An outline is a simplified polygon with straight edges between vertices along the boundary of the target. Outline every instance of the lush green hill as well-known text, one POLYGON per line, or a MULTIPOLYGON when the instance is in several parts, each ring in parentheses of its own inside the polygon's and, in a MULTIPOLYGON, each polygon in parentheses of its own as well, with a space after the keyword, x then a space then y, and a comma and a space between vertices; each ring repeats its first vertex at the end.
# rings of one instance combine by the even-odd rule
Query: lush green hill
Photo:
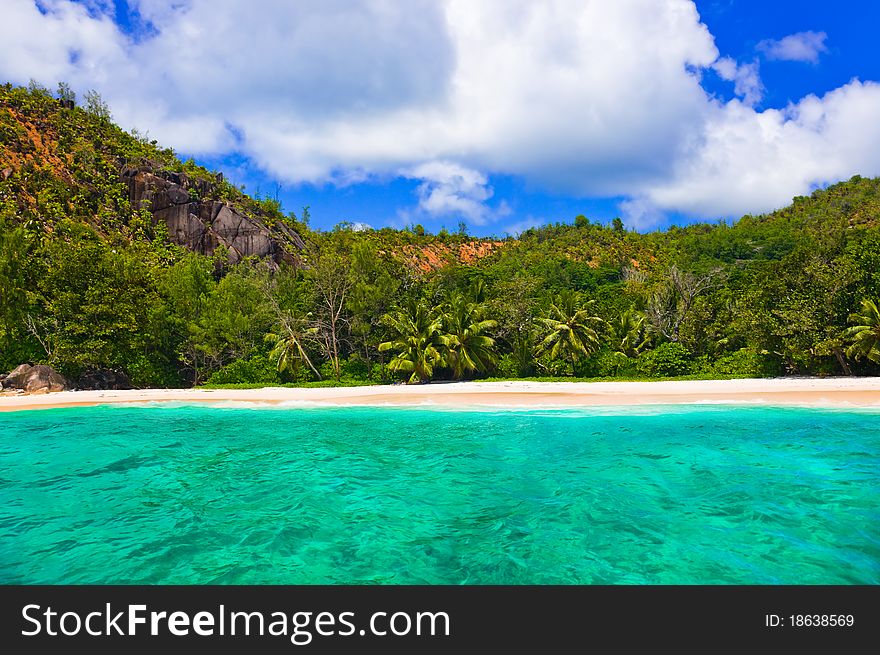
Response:
POLYGON ((576 217, 573 222, 528 230, 517 239, 475 239, 464 234, 425 234, 420 228, 355 231, 343 223, 331 232, 310 231, 306 215, 284 214, 274 200, 250 198, 223 178, 113 124, 101 99, 92 95, 77 107, 64 89, 60 101, 43 89, 3 86, 0 95, 0 369, 26 362, 50 364, 75 381, 100 369, 125 372, 136 385, 182 385, 200 382, 272 383, 333 378, 385 381, 400 378, 551 375, 654 377, 676 375, 729 375, 877 373, 871 342, 846 331, 864 324, 863 337, 876 329, 864 300, 880 296, 880 180, 856 178, 794 200, 791 206, 766 215, 745 217, 734 224, 700 224, 641 235, 576 217))
POLYGON ((166 240, 209 255, 222 245, 242 257, 252 254, 278 254, 285 249, 293 253, 302 247, 295 219, 283 216, 277 202, 253 200, 218 175, 192 163, 180 161, 170 149, 159 148, 155 142, 125 132, 111 122, 107 108, 97 96, 91 95, 83 108, 56 99, 47 90, 18 88, 7 85, 0 88, 0 213, 9 222, 50 233, 60 221, 71 220, 93 227, 98 234, 111 241, 166 240), (258 235, 262 233, 275 249, 263 245, 267 253, 249 251, 254 244, 241 239, 217 214, 234 219, 235 227, 258 235), (189 215, 204 229, 202 242, 186 242, 189 215))

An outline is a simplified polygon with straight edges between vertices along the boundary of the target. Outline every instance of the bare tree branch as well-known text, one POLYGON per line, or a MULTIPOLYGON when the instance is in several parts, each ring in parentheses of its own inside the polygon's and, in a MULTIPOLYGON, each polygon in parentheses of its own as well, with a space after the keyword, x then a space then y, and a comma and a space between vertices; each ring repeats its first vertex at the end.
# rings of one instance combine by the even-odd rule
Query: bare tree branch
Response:
POLYGON ((723 280, 722 269, 717 268, 703 275, 698 275, 680 270, 677 266, 672 264, 663 283, 649 298, 646 314, 651 325, 656 332, 673 342, 679 341, 679 333, 681 325, 692 309, 696 298, 705 292, 720 285, 723 280))

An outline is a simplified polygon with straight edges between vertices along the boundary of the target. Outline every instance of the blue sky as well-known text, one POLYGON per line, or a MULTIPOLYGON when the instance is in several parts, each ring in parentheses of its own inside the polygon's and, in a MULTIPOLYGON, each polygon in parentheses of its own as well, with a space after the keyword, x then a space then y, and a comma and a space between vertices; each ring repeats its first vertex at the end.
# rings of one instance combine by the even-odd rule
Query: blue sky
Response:
POLYGON ((350 0, 292 2, 265 0, 257 12, 235 0, 39 0, 6 0, 0 7, 1 77, 16 83, 69 81, 78 92, 96 88, 109 103, 115 119, 224 174, 250 192, 278 198, 297 215, 308 205, 314 227, 327 228, 344 221, 379 227, 420 223, 433 232, 465 221, 471 234, 513 234, 534 224, 572 221, 578 213, 603 222, 620 215, 631 228, 642 230, 769 211, 808 191, 857 174, 880 175, 880 60, 873 31, 880 18, 880 6, 872 2, 717 0, 546 0, 540 3, 512 0, 413 0, 397 3, 350 0))
MULTIPOLYGON (((709 27, 720 51, 736 59, 744 60, 755 56, 757 44, 766 39, 780 39, 790 34, 811 31, 825 33, 827 51, 821 54, 818 63, 762 60, 761 75, 767 91, 763 106, 782 107, 809 94, 823 94, 845 84, 854 76, 866 80, 880 80, 880 51, 877 46, 876 27, 880 18, 880 5, 870 0, 834 3, 826 0, 774 0, 770 2, 758 0, 697 0, 697 5, 702 19, 709 27)), ((706 85, 714 92, 725 94, 724 85, 706 85)))
MULTIPOLYGON (((880 80, 880 49, 877 45, 876 27, 880 22, 880 4, 872 2, 830 3, 825 0, 697 0, 696 4, 702 21, 707 24, 721 53, 743 62, 759 58, 761 78, 767 92, 759 107, 781 108, 809 94, 820 95, 844 85, 855 77, 865 80, 880 80), (766 59, 756 48, 763 41, 806 31, 825 32, 828 51, 821 54, 818 63, 766 59)), ((300 214, 300 207, 309 206, 315 225, 327 228, 340 221, 363 222, 376 226, 400 224, 397 209, 411 206, 418 182, 398 178, 386 184, 361 184, 342 189, 329 185, 283 185, 278 195, 286 209, 300 214)), ((621 197, 585 197, 551 193, 514 176, 492 175, 488 178, 497 198, 505 199, 512 209, 511 220, 502 227, 518 229, 547 222, 572 222, 581 213, 595 221, 608 222, 620 214, 621 197)), ((240 180, 250 189, 276 195, 276 181, 236 159, 240 180)), ((725 99, 735 98, 732 85, 713 74, 707 74, 702 85, 707 91, 725 99)), ((425 226, 435 231, 444 226, 453 232, 461 218, 451 215, 435 219, 420 217, 425 226)), ((660 228, 674 223, 684 224, 700 218, 666 210, 660 228)), ((471 233, 483 234, 500 233, 496 225, 485 228, 470 225, 471 233)), ((201 162, 222 168, 226 162, 221 158, 201 162)), ((707 216, 708 221, 719 218, 736 219, 739 215, 707 216)))

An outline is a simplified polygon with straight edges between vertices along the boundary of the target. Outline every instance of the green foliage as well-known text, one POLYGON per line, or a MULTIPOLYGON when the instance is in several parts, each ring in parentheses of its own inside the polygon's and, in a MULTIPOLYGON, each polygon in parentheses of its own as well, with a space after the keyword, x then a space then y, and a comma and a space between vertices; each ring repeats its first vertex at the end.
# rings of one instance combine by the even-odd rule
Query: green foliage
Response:
POLYGON ((30 302, 29 288, 32 283, 32 273, 26 265, 32 249, 32 244, 23 228, 8 228, 0 218, 0 356, 0 365, 6 371, 23 361, 29 361, 39 355, 35 344, 26 327, 30 302))
POLYGON ((431 309, 423 302, 411 304, 406 310, 399 310, 386 315, 384 321, 392 336, 391 340, 379 344, 379 352, 391 351, 395 353, 388 365, 389 371, 409 374, 408 383, 427 382, 433 376, 434 368, 443 362, 442 353, 447 344, 442 331, 442 320, 438 311, 431 309))
POLYGON ((215 370, 237 359, 246 359, 263 347, 264 335, 268 333, 272 323, 272 316, 263 296, 262 278, 265 273, 244 263, 234 268, 224 276, 207 297, 198 320, 191 322, 189 326, 194 348, 202 358, 203 367, 208 370, 215 370))
POLYGON ((64 82, 59 82, 57 88, 57 96, 59 101, 64 102, 75 103, 76 99, 76 95, 68 83, 64 82))
POLYGON ((495 373, 498 377, 508 379, 524 377, 519 374, 519 367, 511 354, 507 353, 500 357, 495 369, 495 373))
POLYGON ((880 374, 880 320, 875 302, 880 284, 880 180, 857 177, 796 199, 791 206, 763 216, 746 216, 734 223, 702 223, 645 234, 627 231, 618 218, 606 226, 583 217, 527 230, 517 238, 483 239, 468 236, 466 224, 432 235, 421 226, 355 231, 349 222, 327 232, 309 229, 309 208, 285 214, 276 197, 250 197, 219 175, 135 132, 127 133, 112 123, 107 104, 91 90, 77 107, 71 87, 60 84, 57 96, 33 82, 28 88, 0 85, 0 369, 26 362, 46 362, 73 376, 87 369, 124 369, 138 386, 175 386, 213 382, 346 384, 499 375, 630 379, 690 375, 725 377, 786 374, 880 374), (164 221, 156 220, 148 207, 132 207, 120 169, 143 167, 181 175, 192 200, 219 199, 275 229, 294 228, 306 245, 288 265, 248 260, 232 266, 225 245, 206 258, 172 244, 164 221))
POLYGON ((316 333, 317 329, 308 327, 306 321, 292 316, 283 316, 281 320, 281 330, 278 334, 272 333, 265 334, 264 339, 273 345, 268 357, 274 362, 279 373, 289 372, 294 377, 300 377, 301 369, 306 367, 319 378, 320 375, 308 353, 309 340, 316 333))
POLYGON ((607 331, 609 344, 612 352, 618 353, 627 359, 637 357, 640 353, 649 343, 647 320, 646 315, 630 307, 621 313, 609 322, 607 331))
POLYGON ((581 363, 576 370, 577 377, 598 378, 631 377, 637 375, 637 360, 626 356, 622 352, 603 347, 581 363))
POLYGON ((539 345, 539 352, 548 355, 550 360, 563 360, 569 362, 574 373, 579 360, 590 355, 597 350, 600 344, 600 332, 606 326, 602 319, 591 314, 593 300, 583 303, 581 297, 575 292, 567 290, 557 296, 551 305, 547 316, 537 319, 545 334, 539 345))
POLYGON ((372 361, 376 332, 380 330, 382 318, 388 311, 401 285, 401 272, 389 258, 381 256, 376 245, 365 239, 354 244, 351 254, 350 272, 351 288, 345 300, 345 307, 350 317, 351 335, 366 362, 372 361))
POLYGON ((450 367, 455 378, 460 379, 471 373, 484 373, 492 370, 497 361, 496 344, 495 339, 485 334, 497 326, 497 321, 486 318, 486 306, 472 300, 459 293, 455 293, 447 304, 443 317, 443 326, 446 364, 450 367))
POLYGON ((161 337, 156 332, 156 318, 161 312, 161 302, 149 264, 139 252, 112 248, 88 227, 64 221, 57 226, 54 239, 46 241, 38 253, 41 274, 34 293, 35 314, 32 331, 43 347, 46 361, 61 368, 66 373, 75 374, 87 368, 122 368, 139 354, 157 348, 161 337))
POLYGON ((637 372, 653 377, 668 377, 688 375, 692 372, 694 364, 690 351, 679 343, 669 342, 660 345, 656 348, 642 354, 637 361, 637 372))
POLYGON ((857 360, 865 358, 875 363, 880 363, 880 311, 876 302, 870 299, 863 299, 861 303, 861 311, 853 314, 849 318, 850 323, 855 324, 846 331, 847 337, 851 340, 851 344, 847 350, 847 355, 857 360))
POLYGON ((782 370, 778 357, 774 357, 766 353, 759 353, 749 349, 745 348, 722 356, 715 360, 707 360, 704 370, 709 373, 723 377, 727 376, 738 377, 772 377, 780 374, 782 370))
POLYGON ((237 383, 244 383, 266 385, 273 385, 282 383, 275 362, 265 355, 258 354, 248 358, 237 359, 224 366, 211 374, 207 381, 208 385, 215 385, 237 383))
POLYGON ((108 106, 99 93, 93 90, 88 90, 85 95, 85 111, 97 118, 104 121, 110 121, 112 117, 108 106))

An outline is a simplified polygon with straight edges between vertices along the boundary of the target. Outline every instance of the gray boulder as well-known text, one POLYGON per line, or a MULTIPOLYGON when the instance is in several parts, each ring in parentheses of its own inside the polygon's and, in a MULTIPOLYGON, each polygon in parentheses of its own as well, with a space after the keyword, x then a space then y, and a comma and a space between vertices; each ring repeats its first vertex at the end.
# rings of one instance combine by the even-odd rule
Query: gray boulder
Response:
POLYGON ((125 372, 118 370, 111 370, 98 370, 88 371, 80 376, 77 385, 78 388, 84 390, 118 390, 122 389, 126 390, 132 388, 130 379, 125 372))
MULTIPOLYGON (((165 222, 171 241, 195 252, 211 256, 221 245, 227 249, 229 262, 233 264, 248 256, 267 258, 276 263, 286 262, 294 265, 299 261, 297 254, 306 246, 299 235, 287 225, 267 223, 262 216, 247 212, 230 202, 210 199, 215 192, 211 181, 192 179, 182 173, 154 170, 152 166, 145 165, 137 168, 122 168, 121 177, 128 187, 129 200, 133 207, 151 211, 155 223, 165 222)), ((222 176, 218 176, 217 183, 222 182, 222 176)))
POLYGON ((5 388, 23 389, 28 372, 34 367, 29 364, 21 364, 6 375, 2 385, 5 388))
POLYGON ((47 393, 67 390, 69 385, 66 379, 49 366, 43 365, 32 366, 24 363, 9 373, 3 383, 4 388, 20 389, 28 393, 47 393))
POLYGON ((49 366, 41 365, 36 365, 29 370, 25 382, 24 390, 29 393, 41 393, 63 391, 68 389, 69 385, 66 379, 49 366))

